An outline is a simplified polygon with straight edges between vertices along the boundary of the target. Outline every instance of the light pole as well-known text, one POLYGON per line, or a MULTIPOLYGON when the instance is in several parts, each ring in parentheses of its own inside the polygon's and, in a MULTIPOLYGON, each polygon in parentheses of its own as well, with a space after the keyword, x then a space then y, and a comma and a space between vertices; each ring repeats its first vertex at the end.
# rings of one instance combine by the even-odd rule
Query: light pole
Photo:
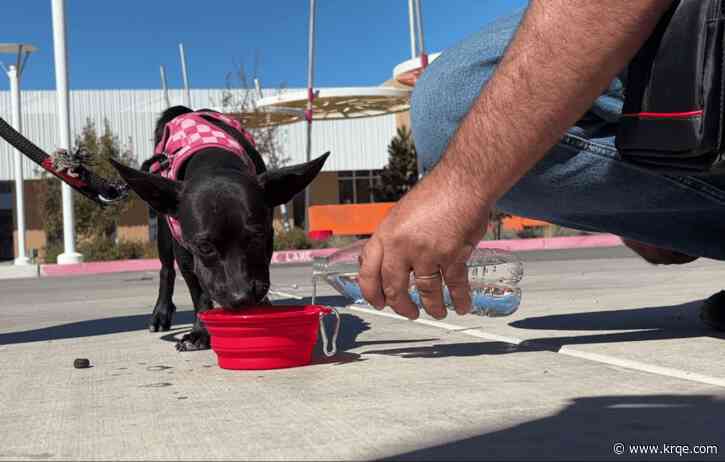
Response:
POLYGON ((165 104, 165 108, 167 109, 171 106, 168 91, 166 75, 165 71, 165 67, 162 65, 160 65, 160 74, 161 82, 163 93, 165 104))
POLYGON ((411 58, 416 58, 418 55, 418 49, 416 41, 417 37, 416 12, 416 5, 415 0, 408 0, 409 26, 410 32, 410 36, 411 58))
MULTIPOLYGON (((308 95, 307 108, 305 115, 307 121, 306 144, 306 161, 311 162, 312 138, 313 104, 314 100, 314 80, 315 58, 315 38, 316 16, 316 0, 310 0, 309 24, 308 29, 308 67, 307 71, 308 83, 308 95)), ((310 186, 305 187, 305 233, 308 234, 310 230, 309 218, 310 196, 310 186)))
MULTIPOLYGON (((52 17, 56 87, 59 135, 59 148, 70 151, 70 119, 67 64, 66 31, 64 0, 52 0, 52 17)), ((82 255, 75 250, 75 236, 72 188, 63 182, 62 189, 63 229, 64 243, 64 252, 57 257, 58 264, 70 264, 82 262, 82 255)))
POLYGON ((183 43, 179 43, 179 50, 182 69, 182 76, 185 92, 185 103, 186 107, 191 108, 191 97, 189 85, 188 74, 186 62, 186 56, 184 48, 183 43))
POLYGON ((423 61, 422 66, 427 68, 427 55, 425 49, 423 26, 422 19, 421 4, 421 0, 415 0, 415 22, 417 26, 416 29, 418 53, 423 61))
MULTIPOLYGON (((21 103, 20 82, 29 54, 37 50, 34 46, 27 44, 18 44, 0 44, 0 53, 10 53, 16 55, 15 63, 8 66, 2 65, 10 81, 12 125, 18 132, 22 132, 21 103)), ((30 261, 26 253, 26 225, 25 221, 23 163, 21 152, 15 150, 14 157, 15 188, 17 233, 17 254, 15 261, 15 265, 28 265, 30 261)))

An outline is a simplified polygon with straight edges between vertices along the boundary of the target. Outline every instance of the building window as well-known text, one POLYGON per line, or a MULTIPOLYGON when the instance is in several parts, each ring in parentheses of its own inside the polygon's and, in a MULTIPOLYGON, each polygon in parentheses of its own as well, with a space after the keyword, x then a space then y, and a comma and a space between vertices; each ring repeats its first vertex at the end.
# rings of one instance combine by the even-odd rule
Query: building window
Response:
POLYGON ((359 170, 355 171, 338 171, 339 199, 339 204, 366 203, 375 202, 374 193, 374 185, 379 180, 380 170, 359 170))

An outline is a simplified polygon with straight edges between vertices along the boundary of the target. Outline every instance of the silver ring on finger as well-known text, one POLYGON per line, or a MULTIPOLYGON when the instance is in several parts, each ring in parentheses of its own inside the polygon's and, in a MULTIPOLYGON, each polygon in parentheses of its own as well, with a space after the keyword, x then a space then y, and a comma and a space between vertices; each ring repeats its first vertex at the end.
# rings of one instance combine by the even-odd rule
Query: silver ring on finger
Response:
POLYGON ((414 273, 414 278, 417 280, 433 280, 442 278, 442 272, 438 271, 434 273, 429 275, 418 275, 414 273))

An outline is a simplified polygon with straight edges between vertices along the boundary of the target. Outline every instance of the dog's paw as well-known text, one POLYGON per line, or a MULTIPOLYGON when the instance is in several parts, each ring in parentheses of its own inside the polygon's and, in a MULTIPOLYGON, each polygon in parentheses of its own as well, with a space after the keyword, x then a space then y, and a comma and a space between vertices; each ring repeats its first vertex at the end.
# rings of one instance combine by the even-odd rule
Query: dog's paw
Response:
POLYGON ((168 304, 162 304, 156 305, 151 316, 148 327, 150 332, 166 331, 170 330, 176 308, 172 302, 168 304))
POLYGON ((182 352, 206 350, 210 348, 210 337, 207 331, 193 331, 183 336, 177 343, 176 346, 177 351, 182 352))

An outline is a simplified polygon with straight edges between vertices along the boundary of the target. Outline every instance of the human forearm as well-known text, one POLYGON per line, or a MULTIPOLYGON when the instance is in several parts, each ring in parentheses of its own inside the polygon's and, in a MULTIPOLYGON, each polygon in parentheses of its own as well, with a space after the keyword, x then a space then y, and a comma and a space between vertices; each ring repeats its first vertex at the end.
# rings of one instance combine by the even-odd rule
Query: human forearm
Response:
POLYGON ((672 2, 665 0, 611 0, 605 3, 567 0, 533 0, 516 35, 497 70, 459 127, 439 165, 427 179, 432 182, 466 185, 468 198, 481 205, 490 205, 502 195, 550 149, 590 106, 593 101, 630 60, 648 37, 658 20, 672 2))

